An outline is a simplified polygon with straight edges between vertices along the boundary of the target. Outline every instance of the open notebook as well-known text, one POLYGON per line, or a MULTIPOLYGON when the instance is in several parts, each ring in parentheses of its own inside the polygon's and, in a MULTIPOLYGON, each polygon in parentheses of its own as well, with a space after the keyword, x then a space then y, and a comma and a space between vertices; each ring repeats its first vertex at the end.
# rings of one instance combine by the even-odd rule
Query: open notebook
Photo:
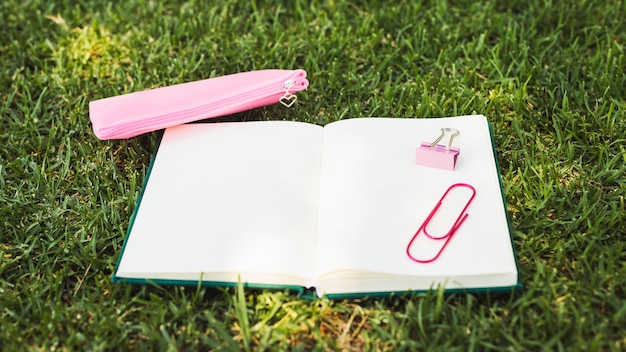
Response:
POLYGON ((169 128, 165 130, 137 205, 113 279, 118 282, 180 284, 233 285, 240 280, 247 285, 259 287, 313 288, 320 295, 342 297, 425 290, 442 286, 447 290, 508 289, 520 286, 515 254, 510 233, 489 124, 483 115, 431 119, 385 118, 358 118, 339 121, 322 126, 299 122, 275 121, 190 124, 169 128), (466 211, 468 216, 436 260, 429 263, 414 262, 407 253, 408 244, 446 190, 454 183, 472 184, 477 193, 466 211), (443 126, 461 131, 453 142, 461 151, 454 171, 416 165, 415 156, 421 141, 435 139, 443 126))

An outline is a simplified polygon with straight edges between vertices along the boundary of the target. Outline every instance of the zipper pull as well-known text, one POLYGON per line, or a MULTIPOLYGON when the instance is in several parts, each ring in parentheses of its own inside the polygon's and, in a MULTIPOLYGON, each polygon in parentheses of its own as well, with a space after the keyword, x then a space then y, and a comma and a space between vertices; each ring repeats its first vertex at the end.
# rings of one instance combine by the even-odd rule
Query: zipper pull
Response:
POLYGON ((286 107, 289 108, 297 101, 297 96, 290 93, 289 90, 293 87, 295 83, 294 80, 290 79, 283 83, 283 88, 285 89, 285 93, 280 97, 280 103, 286 107))

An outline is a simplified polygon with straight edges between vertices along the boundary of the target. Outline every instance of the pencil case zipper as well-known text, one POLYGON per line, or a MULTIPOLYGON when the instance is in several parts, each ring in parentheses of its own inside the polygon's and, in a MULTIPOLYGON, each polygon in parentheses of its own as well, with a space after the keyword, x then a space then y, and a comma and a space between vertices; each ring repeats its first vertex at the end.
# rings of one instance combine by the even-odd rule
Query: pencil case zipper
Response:
POLYGON ((308 87, 305 70, 259 70, 218 77, 205 80, 186 83, 101 99, 90 102, 90 117, 95 135, 102 140, 130 138, 145 133, 194 121, 227 115, 251 109, 278 103, 291 107, 297 100, 295 93, 308 87))

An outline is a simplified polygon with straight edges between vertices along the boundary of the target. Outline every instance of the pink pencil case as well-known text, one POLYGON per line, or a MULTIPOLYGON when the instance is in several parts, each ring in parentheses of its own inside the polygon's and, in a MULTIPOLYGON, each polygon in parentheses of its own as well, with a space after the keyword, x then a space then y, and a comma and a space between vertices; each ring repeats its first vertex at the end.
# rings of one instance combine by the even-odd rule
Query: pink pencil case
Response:
POLYGON ((290 107, 296 102, 297 98, 293 93, 306 89, 308 85, 305 70, 262 70, 245 72, 137 92, 91 101, 89 105, 89 113, 95 135, 102 140, 130 138, 145 133, 198 120, 222 116, 277 103, 290 107))

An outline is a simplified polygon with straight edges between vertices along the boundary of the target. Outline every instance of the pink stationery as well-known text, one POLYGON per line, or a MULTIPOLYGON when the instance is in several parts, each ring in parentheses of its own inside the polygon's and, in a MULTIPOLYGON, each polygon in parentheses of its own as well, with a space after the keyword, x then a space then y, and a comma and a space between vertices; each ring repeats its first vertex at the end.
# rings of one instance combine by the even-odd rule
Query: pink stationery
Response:
POLYGON ((429 263, 435 261, 441 254, 457 231, 469 215, 466 211, 476 194, 476 190, 472 185, 464 183, 457 183, 452 185, 448 188, 409 242, 406 249, 407 256, 415 262, 422 263, 429 263), (424 237, 437 242, 442 242, 442 245, 435 251, 427 255, 418 250, 412 248, 420 233, 424 237), (449 229, 441 234, 430 233, 428 227, 435 218, 442 223, 450 223, 450 220, 454 220, 449 229), (458 190, 462 190, 460 197, 457 196, 455 204, 448 204, 442 207, 447 197, 452 191, 459 192, 458 190), (458 199, 464 200, 458 203, 458 199))
POLYGON ((460 148, 451 146, 453 138, 461 133, 457 130, 452 128, 441 128, 441 135, 433 142, 422 142, 418 148, 416 148, 416 164, 424 166, 449 170, 455 170, 457 159, 460 152, 460 148), (450 139, 447 146, 437 144, 445 135, 447 132, 451 133, 450 139))
POLYGON ((290 107, 296 102, 297 98, 293 93, 306 89, 308 85, 305 70, 265 70, 251 71, 142 91, 91 101, 89 105, 90 118, 95 135, 102 140, 130 138, 144 133, 199 120, 227 115, 277 103, 290 107))

